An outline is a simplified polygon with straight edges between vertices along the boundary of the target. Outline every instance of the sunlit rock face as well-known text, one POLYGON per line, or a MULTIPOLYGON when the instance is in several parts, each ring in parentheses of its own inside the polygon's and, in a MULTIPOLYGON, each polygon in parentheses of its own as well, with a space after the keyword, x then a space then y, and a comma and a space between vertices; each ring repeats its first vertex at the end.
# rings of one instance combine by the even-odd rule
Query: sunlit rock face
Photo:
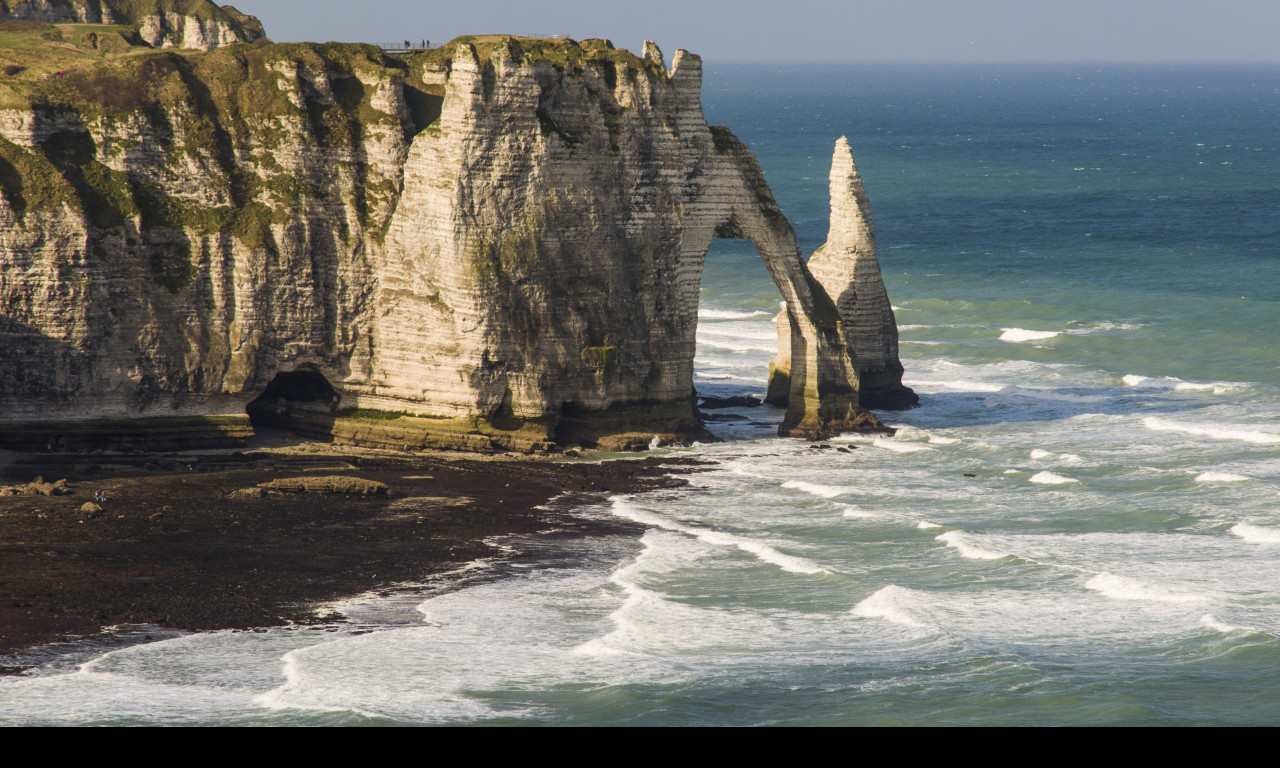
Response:
POLYGON ((15 20, 51 23, 78 23, 135 26, 142 41, 154 48, 174 47, 207 51, 237 42, 251 42, 264 36, 264 29, 257 18, 241 13, 232 6, 219 6, 208 0, 152 0, 148 2, 133 0, 0 0, 0 22, 15 20))
MULTIPOLYGON (((859 385, 859 404, 867 408, 900 410, 918 405, 919 397, 902 383, 903 368, 900 362, 897 324, 883 281, 877 256, 875 234, 870 214, 870 205, 847 139, 842 136, 836 143, 830 174, 830 227, 827 241, 809 259, 807 267, 838 308, 859 385)), ((789 357, 786 331, 787 317, 779 315, 779 355, 771 364, 769 400, 775 403, 786 402, 789 392, 789 357)))
POLYGON ((315 373, 333 388, 312 410, 334 416, 354 407, 406 415, 373 431, 329 423, 374 443, 413 444, 412 429, 445 431, 447 445, 483 449, 547 447, 552 443, 624 447, 707 438, 691 402, 699 282, 706 253, 714 237, 742 237, 754 242, 787 303, 790 373, 784 433, 813 438, 880 425, 859 406, 859 334, 848 332, 842 295, 810 272, 753 156, 727 129, 707 126, 700 105, 701 60, 680 50, 668 71, 656 44, 637 57, 603 42, 478 39, 394 60, 367 46, 236 46, 148 67, 156 100, 144 111, 93 99, 104 90, 84 86, 85 102, 0 111, 0 238, 0 421, 241 415, 252 401, 284 420, 298 403, 284 396, 265 407, 259 398, 280 374, 315 373))
POLYGON ((807 266, 838 306, 858 377, 861 406, 872 408, 901 409, 917 405, 919 396, 901 383, 903 368, 900 362, 897 324, 882 277, 876 251, 876 241, 870 213, 870 205, 847 139, 842 136, 836 143, 830 175, 830 228, 827 241, 809 260, 807 266))

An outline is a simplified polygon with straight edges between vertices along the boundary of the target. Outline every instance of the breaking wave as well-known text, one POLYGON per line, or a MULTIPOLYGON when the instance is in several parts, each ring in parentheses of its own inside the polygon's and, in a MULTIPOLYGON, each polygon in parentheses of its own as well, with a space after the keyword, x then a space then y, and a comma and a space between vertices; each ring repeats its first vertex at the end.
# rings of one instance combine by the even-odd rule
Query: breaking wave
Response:
POLYGON ((1280 530, 1241 523, 1233 526, 1229 529, 1230 533, 1252 543, 1263 544, 1280 544, 1280 530))
POLYGON ((1049 332, 1035 331, 1017 328, 1004 328, 999 340, 1009 342, 1017 342, 1038 341, 1050 339, 1061 335, 1061 332, 1049 332))
POLYGON ((855 615, 868 618, 881 618, 897 624, 912 627, 919 627, 924 625, 911 616, 905 605, 913 595, 913 591, 896 585, 890 585, 882 588, 858 603, 850 612, 855 615))
POLYGON ((1223 426, 1214 427, 1180 423, 1154 417, 1148 417, 1143 420, 1143 425, 1148 429, 1156 431, 1164 431, 1175 432, 1224 440, 1234 440, 1258 444, 1275 444, 1280 443, 1280 435, 1271 434, 1237 427, 1223 426))
POLYGON ((1237 474, 1214 471, 1208 471, 1200 474, 1195 477, 1194 481, 1198 483, 1223 483, 1246 482, 1252 480, 1253 478, 1237 474))
POLYGON ((759 310, 748 312, 702 308, 697 311, 699 319, 722 320, 741 320, 767 316, 771 313, 759 310))
POLYGON ((643 524, 692 536, 704 542, 719 546, 734 547, 751 554, 763 561, 776 566, 787 572, 806 574, 830 573, 826 569, 807 559, 784 554, 765 543, 744 537, 677 523, 642 509, 616 496, 612 501, 613 513, 643 524))
POLYGON ((852 492, 854 489, 842 486, 830 486, 800 481, 786 481, 782 485, 783 488, 798 490, 807 493, 824 498, 832 498, 852 492))
POLYGON ((961 556, 969 559, 990 560, 996 560, 1012 556, 1008 553, 1000 552, 985 548, 976 543, 977 537, 960 531, 951 531, 938 535, 935 539, 944 543, 948 546, 956 549, 961 556))
POLYGON ((1060 485, 1078 483, 1078 480, 1046 471, 1035 474, 1028 481, 1032 483, 1051 485, 1060 485))
POLYGON ((1203 599, 1198 596, 1171 592, 1163 588, 1147 585, 1136 580, 1103 572, 1088 580, 1085 585, 1086 589, 1094 590, 1112 599, 1121 600, 1144 601, 1167 603, 1182 603, 1198 602, 1203 599))

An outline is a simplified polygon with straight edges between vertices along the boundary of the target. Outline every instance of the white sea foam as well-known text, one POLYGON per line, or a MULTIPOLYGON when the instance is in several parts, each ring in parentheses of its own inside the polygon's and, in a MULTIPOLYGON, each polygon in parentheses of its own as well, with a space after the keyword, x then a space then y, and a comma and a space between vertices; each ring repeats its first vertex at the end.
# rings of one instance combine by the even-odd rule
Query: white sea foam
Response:
POLYGON ((916 379, 908 383, 929 386, 937 386, 966 391, 988 392, 992 393, 999 392, 1005 389, 1007 385, 969 380, 954 380, 932 381, 916 379))
POLYGON ((1030 452, 1030 457, 1034 460, 1040 460, 1049 458, 1054 455, 1050 452, 1042 449, 1035 449, 1030 452))
POLYGON ((1199 624, 1209 629, 1226 634, 1241 631, 1252 631, 1252 628, 1232 625, 1221 621, 1211 614, 1205 614, 1199 618, 1199 624))
POLYGON ((929 440, 930 443, 942 445, 953 445, 961 442, 959 439, 953 438, 942 437, 934 435, 930 435, 929 440))
POLYGON ((881 618, 897 624, 913 627, 924 626, 909 614, 906 604, 911 600, 914 591, 895 585, 890 585, 882 588, 858 603, 851 611, 854 615, 869 618, 881 618))
POLYGON ((1086 335, 1092 333, 1103 331, 1112 331, 1117 330, 1121 331, 1138 330, 1146 326, 1139 324, 1121 323, 1107 322, 1102 322, 1085 329, 1080 329, 1068 331, 1068 333, 1075 335, 1086 335))
POLYGON ((1204 383, 1190 382, 1181 382, 1175 388, 1175 390, 1188 391, 1208 391, 1214 394, 1223 394, 1238 391, 1249 386, 1246 384, 1223 382, 1204 383))
POLYGON ((943 527, 942 525, 927 521, 921 521, 917 523, 917 528, 923 530, 938 529, 943 527))
POLYGON ((878 438, 873 441, 874 447, 898 453, 915 453, 935 450, 925 445, 914 442, 904 442, 891 439, 878 438))
POLYGON ((1264 544, 1280 544, 1280 529, 1270 528, 1241 523, 1231 526, 1229 532, 1251 543, 1264 544))
POLYGON ((845 486, 831 486, 800 481, 785 481, 781 486, 784 488, 797 490, 824 498, 832 498, 852 492, 855 489, 845 486))
POLYGON ((1247 482, 1254 479, 1243 475, 1225 472, 1213 471, 1208 471, 1199 474, 1195 477, 1194 481, 1198 483, 1226 483, 1247 482))
POLYGON ((648 446, 650 450, 658 449, 662 444, 662 440, 658 435, 654 435, 650 442, 648 446))
POLYGON ((1161 587, 1148 585, 1133 579, 1114 575, 1110 573, 1104 572, 1093 577, 1086 582, 1085 587, 1098 592, 1110 598, 1118 600, 1145 601, 1167 603, 1183 603, 1198 602, 1202 600, 1200 596, 1173 592, 1161 587))
POLYGON ((1184 391, 1215 391, 1216 385, 1209 383, 1188 382, 1184 381, 1177 384, 1173 389, 1184 391))
POLYGON ((699 308, 698 315, 699 319, 720 320, 740 320, 768 316, 768 312, 758 310, 747 312, 727 310, 721 310, 706 308, 699 308))
POLYGON ((1029 478, 1029 482, 1033 483, 1051 485, 1060 485, 1078 483, 1078 480, 1046 471, 1042 471, 1029 478))
POLYGON ((711 338, 738 338, 769 342, 776 342, 777 334, 768 324, 762 323, 734 323, 701 326, 698 331, 698 339, 711 338))
POLYGON ((593 639, 574 648, 574 654, 590 656, 613 656, 631 653, 625 646, 635 645, 634 641, 642 629, 634 617, 645 612, 652 612, 656 604, 666 603, 657 593, 642 588, 635 580, 637 574, 645 568, 649 560, 653 558, 655 550, 653 543, 654 532, 649 532, 640 540, 644 548, 634 561, 617 569, 610 575, 609 580, 620 588, 625 596, 622 603, 609 617, 615 629, 607 635, 593 639))
POLYGON ((699 334, 697 340, 700 347, 704 346, 736 353, 743 353, 756 352, 765 353, 773 351, 772 347, 768 347, 763 344, 763 340, 751 340, 750 338, 722 336, 699 334), (743 338, 742 342, 735 339, 743 338))
POLYGON ((846 506, 841 516, 848 518, 871 518, 876 517, 876 515, 865 511, 853 505, 846 505, 846 506))
POLYGON ((932 328, 933 326, 917 324, 907 324, 903 325, 898 325, 898 331, 906 331, 926 329, 932 328))
POLYGON ((678 523, 643 509, 621 498, 616 497, 611 501, 614 514, 648 525, 693 536, 704 542, 725 547, 735 547, 788 572, 803 574, 830 573, 827 569, 807 559, 784 554, 765 543, 745 537, 678 523))
POLYGON ((1061 335, 1060 332, 1051 332, 1035 331, 1017 328, 1003 328, 999 340, 1009 342, 1016 342, 1039 341, 1050 339, 1061 335))
POLYGON ((996 560, 1010 556, 1009 553, 995 551, 981 546, 976 536, 959 531, 951 531, 938 535, 935 540, 941 541, 949 547, 955 548, 963 558, 983 560, 996 560))
POLYGON ((1209 437, 1222 440, 1233 440, 1259 444, 1275 444, 1280 443, 1280 435, 1268 433, 1232 426, 1207 426, 1174 422, 1154 417, 1148 417, 1143 420, 1144 427, 1156 431, 1178 432, 1192 435, 1209 437))
POLYGON ((1122 377, 1122 382, 1131 387, 1171 389, 1175 391, 1192 392, 1211 392, 1215 394, 1222 394, 1239 389, 1247 385, 1225 382, 1197 382, 1183 381, 1174 377, 1164 377, 1154 378, 1131 374, 1122 377))

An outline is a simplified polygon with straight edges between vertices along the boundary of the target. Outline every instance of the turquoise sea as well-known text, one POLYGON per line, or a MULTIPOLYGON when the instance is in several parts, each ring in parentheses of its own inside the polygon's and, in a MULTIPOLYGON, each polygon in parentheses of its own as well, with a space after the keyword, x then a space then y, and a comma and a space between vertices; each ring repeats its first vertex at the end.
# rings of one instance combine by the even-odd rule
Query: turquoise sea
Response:
MULTIPOLYGON (((825 449, 773 437, 780 411, 743 409, 744 420, 714 426, 727 442, 659 452, 714 461, 688 488, 633 497, 604 497, 580 514, 634 521, 633 533, 569 540, 553 536, 498 541, 514 557, 482 562, 417 592, 343 603, 350 624, 177 636, 115 650, 50 654, 37 674, 0 680, 0 724, 992 724, 1280 724, 1280 67, 1157 65, 727 65, 708 62, 703 101, 710 123, 729 125, 754 151, 807 252, 826 239, 828 166, 835 139, 847 134, 870 195, 885 281, 897 311, 907 383, 923 396, 918 410, 881 415, 900 430, 894 438, 838 437, 825 449)), ((779 297, 752 245, 722 240, 711 252, 702 285, 697 386, 707 394, 763 393, 779 297)))

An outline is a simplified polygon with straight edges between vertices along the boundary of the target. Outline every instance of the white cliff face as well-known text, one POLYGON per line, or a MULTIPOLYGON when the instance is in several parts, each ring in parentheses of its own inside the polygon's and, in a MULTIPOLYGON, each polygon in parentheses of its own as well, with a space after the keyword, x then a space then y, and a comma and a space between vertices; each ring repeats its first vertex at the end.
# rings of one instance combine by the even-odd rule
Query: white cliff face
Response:
POLYGON ((156 0, 147 11, 146 5, 115 0, 3 0, 0 4, 0 22, 14 20, 54 23, 79 23, 129 25, 136 26, 143 41, 155 48, 173 47, 206 51, 238 42, 251 42, 263 36, 261 25, 256 19, 222 8, 207 0, 198 0, 181 4, 168 0, 156 0))
POLYGON ((207 51, 238 42, 252 41, 257 35, 247 34, 230 20, 203 19, 174 12, 167 12, 147 16, 141 19, 139 25, 139 35, 149 45, 155 48, 174 47, 207 51))
POLYGON ((483 422, 498 430, 538 424, 548 439, 588 443, 616 433, 704 436, 691 405, 698 290, 704 255, 715 236, 752 239, 787 301, 792 361, 786 434, 814 437, 879 425, 859 408, 851 342, 827 290, 811 275, 752 155, 726 130, 707 126, 700 107, 701 61, 681 50, 667 73, 656 45, 642 59, 592 43, 566 59, 506 40, 483 61, 469 44, 407 67, 433 76, 409 80, 398 66, 317 60, 311 49, 296 46, 245 60, 242 83, 208 83, 209 98, 180 99, 163 113, 0 114, 0 172, 53 166, 62 174, 39 199, 11 184, 0 189, 0 421, 241 413, 281 372, 312 371, 332 384, 342 405, 483 422), (277 106, 247 120, 233 95, 249 87, 276 94, 277 106))

